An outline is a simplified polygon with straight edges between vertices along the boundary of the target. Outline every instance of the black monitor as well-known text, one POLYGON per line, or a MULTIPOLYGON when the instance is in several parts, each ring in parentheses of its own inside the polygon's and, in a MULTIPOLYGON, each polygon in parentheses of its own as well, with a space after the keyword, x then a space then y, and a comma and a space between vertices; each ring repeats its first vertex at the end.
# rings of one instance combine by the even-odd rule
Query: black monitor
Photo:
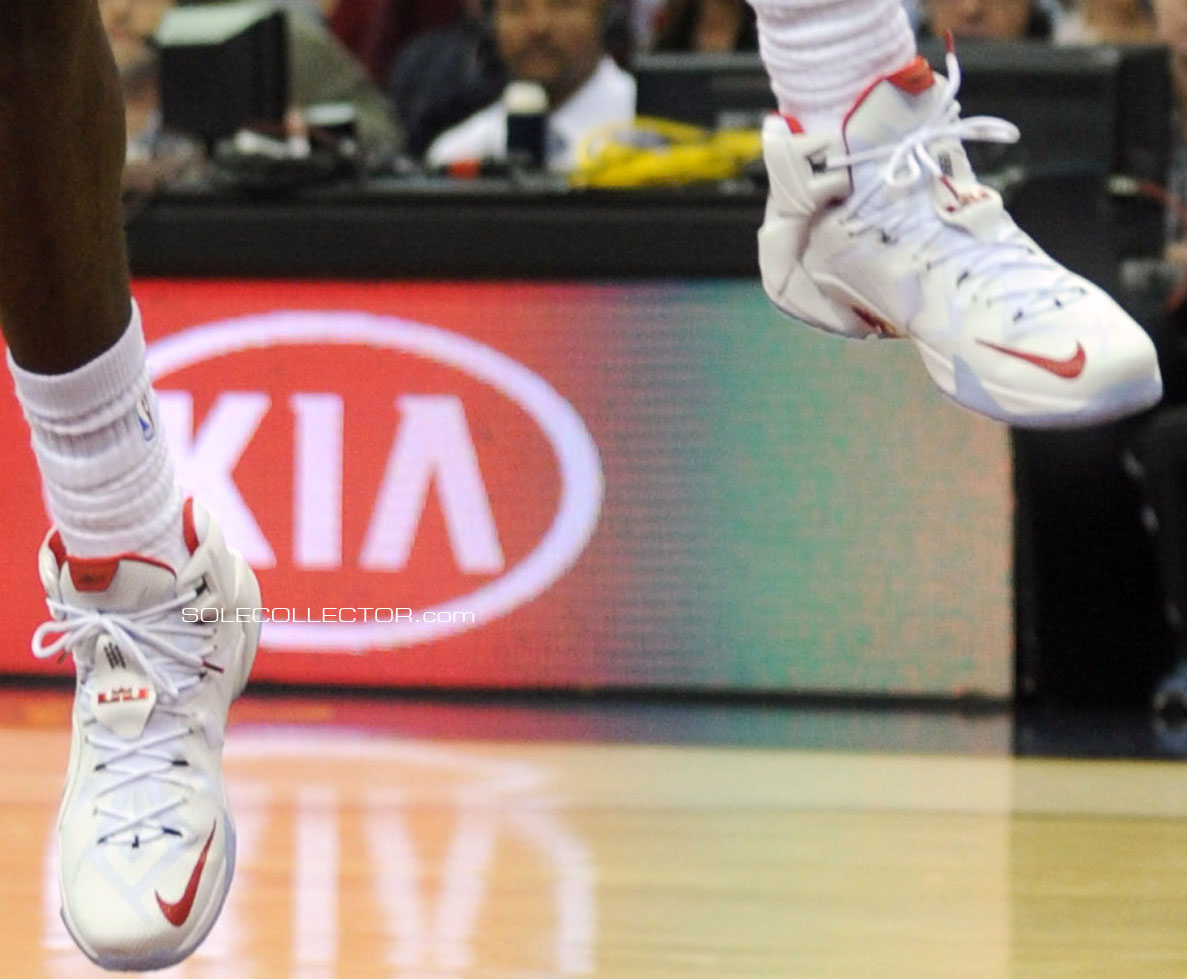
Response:
POLYGON ((280 124, 288 107, 288 52, 286 15, 271 4, 248 2, 207 3, 170 9, 155 36, 161 52, 160 94, 163 126, 211 140, 231 134, 248 125, 263 123, 280 124))
POLYGON ((769 82, 758 53, 715 54, 650 53, 637 56, 633 68, 637 83, 637 112, 641 115, 672 119, 712 128, 760 126, 762 117, 777 107, 769 82))

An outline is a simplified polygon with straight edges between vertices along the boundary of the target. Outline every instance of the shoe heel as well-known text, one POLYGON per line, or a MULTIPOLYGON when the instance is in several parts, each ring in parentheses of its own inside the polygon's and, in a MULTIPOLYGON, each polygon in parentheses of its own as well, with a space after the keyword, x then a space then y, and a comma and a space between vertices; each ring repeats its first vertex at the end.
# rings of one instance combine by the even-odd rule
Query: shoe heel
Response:
POLYGON ((823 293, 795 257, 787 255, 788 240, 793 237, 788 228, 795 220, 769 216, 758 233, 760 261, 764 291, 772 303, 779 311, 803 324, 831 335, 852 339, 865 339, 878 334, 851 311, 840 306, 823 293))

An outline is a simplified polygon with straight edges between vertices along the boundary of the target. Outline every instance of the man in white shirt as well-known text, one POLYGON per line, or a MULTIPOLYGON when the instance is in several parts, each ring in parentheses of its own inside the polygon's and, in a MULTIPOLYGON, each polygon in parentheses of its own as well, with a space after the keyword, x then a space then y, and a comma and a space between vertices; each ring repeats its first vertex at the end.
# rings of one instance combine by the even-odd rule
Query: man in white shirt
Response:
MULTIPOLYGON (((549 169, 566 172, 575 166, 577 150, 583 138, 591 131, 607 123, 630 121, 635 115, 635 81, 607 55, 604 38, 607 0, 494 0, 493 27, 497 47, 512 80, 538 82, 545 90, 550 108, 546 156, 549 169)), ((501 99, 439 136, 429 148, 425 160, 434 167, 467 160, 502 159, 507 153, 506 109, 501 99)))

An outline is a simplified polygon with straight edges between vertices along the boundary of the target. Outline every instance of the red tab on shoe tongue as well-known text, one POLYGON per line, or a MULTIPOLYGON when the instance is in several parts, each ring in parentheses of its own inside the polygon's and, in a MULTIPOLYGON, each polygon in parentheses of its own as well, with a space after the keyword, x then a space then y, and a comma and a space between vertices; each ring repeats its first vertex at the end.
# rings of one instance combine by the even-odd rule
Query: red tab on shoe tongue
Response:
POLYGON ((915 60, 905 67, 886 77, 889 82, 909 94, 917 95, 934 85, 934 74, 928 61, 923 56, 916 56, 915 60))

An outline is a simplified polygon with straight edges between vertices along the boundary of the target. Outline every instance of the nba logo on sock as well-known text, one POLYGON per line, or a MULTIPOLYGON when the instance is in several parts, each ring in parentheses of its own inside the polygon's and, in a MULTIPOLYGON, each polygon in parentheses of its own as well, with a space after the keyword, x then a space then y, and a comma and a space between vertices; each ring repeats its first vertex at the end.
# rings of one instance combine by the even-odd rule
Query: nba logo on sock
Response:
POLYGON ((136 403, 136 413, 141 429, 142 434, 145 441, 152 441, 156 432, 156 427, 152 411, 152 393, 146 393, 136 403))

